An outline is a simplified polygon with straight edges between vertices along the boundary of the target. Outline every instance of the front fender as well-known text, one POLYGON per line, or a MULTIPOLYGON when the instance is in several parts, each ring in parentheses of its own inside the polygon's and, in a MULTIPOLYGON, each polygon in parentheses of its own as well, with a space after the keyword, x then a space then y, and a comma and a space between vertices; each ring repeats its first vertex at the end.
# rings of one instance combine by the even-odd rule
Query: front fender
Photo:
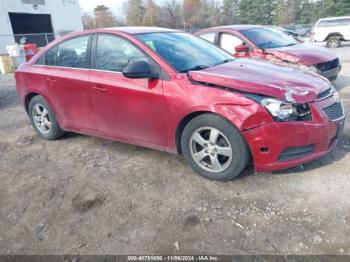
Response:
POLYGON ((212 106, 199 106, 192 108, 185 114, 177 126, 175 135, 170 139, 170 146, 168 151, 175 153, 180 153, 179 143, 181 138, 181 134, 185 126, 190 120, 199 115, 209 113, 215 114, 220 116, 230 122, 241 132, 261 126, 274 121, 271 116, 261 105, 260 105, 252 101, 247 102, 249 103, 231 104, 216 104, 212 106))
POLYGON ((214 108, 213 112, 227 119, 241 131, 244 131, 250 129, 255 128, 268 123, 273 122, 271 115, 260 105, 254 102, 253 103, 244 105, 226 104, 218 104, 213 107, 214 108))

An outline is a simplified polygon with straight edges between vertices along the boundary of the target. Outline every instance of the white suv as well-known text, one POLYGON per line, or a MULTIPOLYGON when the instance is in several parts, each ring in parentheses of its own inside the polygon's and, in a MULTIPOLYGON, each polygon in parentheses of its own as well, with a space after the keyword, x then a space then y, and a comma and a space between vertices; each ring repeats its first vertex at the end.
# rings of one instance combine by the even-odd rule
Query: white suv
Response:
POLYGON ((342 41, 350 41, 350 16, 345 17, 340 17, 328 18, 320 19, 315 25, 311 34, 311 42, 320 42, 327 41, 327 46, 331 48, 335 48, 340 46, 342 41))

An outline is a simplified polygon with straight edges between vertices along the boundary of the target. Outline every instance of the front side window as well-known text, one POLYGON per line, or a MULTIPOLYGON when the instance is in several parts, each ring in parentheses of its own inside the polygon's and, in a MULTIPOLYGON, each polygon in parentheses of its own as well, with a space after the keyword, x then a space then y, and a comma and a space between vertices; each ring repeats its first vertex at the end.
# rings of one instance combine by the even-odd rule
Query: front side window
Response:
POLYGON ((148 58, 145 54, 132 44, 126 40, 116 36, 110 35, 98 35, 96 50, 96 56, 95 69, 107 71, 122 72, 124 68, 130 62, 134 61, 143 60, 149 62, 148 58))
POLYGON ((275 28, 254 28, 256 29, 251 29, 241 30, 241 33, 257 46, 258 48, 262 49, 275 48, 295 45, 299 43, 291 36, 289 36, 282 32, 282 31, 275 28))
POLYGON ((233 35, 229 34, 223 33, 220 38, 220 47, 232 54, 236 54, 235 47, 243 44, 243 41, 237 37, 233 35))
POLYGON ((206 33, 199 35, 199 37, 211 43, 214 43, 215 41, 215 39, 216 33, 206 33))
POLYGON ((91 36, 82 36, 84 37, 79 37, 67 40, 55 46, 50 49, 38 60, 38 64, 44 65, 65 67, 78 68, 87 68, 87 53, 89 38, 91 36))
POLYGON ((186 33, 176 32, 171 32, 167 33, 150 33, 135 35, 138 39, 146 44, 175 69, 179 72, 187 72, 191 70, 199 70, 208 67, 224 63, 233 60, 232 56, 219 48, 202 39, 186 33))

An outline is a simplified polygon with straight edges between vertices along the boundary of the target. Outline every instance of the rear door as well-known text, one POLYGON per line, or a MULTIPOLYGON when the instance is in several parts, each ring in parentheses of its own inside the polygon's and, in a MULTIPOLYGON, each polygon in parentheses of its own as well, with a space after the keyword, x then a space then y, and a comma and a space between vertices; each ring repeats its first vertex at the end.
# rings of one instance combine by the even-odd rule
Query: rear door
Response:
POLYGON ((114 137, 131 142, 135 142, 146 145, 159 145, 163 146, 165 143, 165 131, 164 120, 165 104, 163 92, 162 80, 158 79, 153 80, 147 79, 130 79, 123 76, 122 71, 127 64, 131 61, 140 60, 144 60, 150 63, 159 70, 159 66, 142 51, 127 39, 113 34, 97 34, 94 36, 92 56, 92 65, 90 78, 92 91, 92 99, 93 109, 96 114, 97 128, 102 134, 114 137))
POLYGON ((57 116, 62 126, 79 130, 96 130, 96 123, 92 109, 91 98, 91 94, 89 78, 90 73, 89 68, 89 60, 90 49, 92 38, 91 34, 83 36, 72 38, 60 43, 47 51, 39 60, 38 64, 42 66, 41 73, 45 80, 48 91, 48 96, 57 116))

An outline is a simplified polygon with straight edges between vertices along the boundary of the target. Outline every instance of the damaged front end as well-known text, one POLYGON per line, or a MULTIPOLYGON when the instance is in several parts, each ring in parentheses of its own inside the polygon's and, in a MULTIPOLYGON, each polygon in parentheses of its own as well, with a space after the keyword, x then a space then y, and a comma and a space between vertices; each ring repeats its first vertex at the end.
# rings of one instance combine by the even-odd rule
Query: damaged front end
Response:
MULTIPOLYGON (((246 115, 239 126, 252 154, 255 168, 257 172, 262 172, 293 167, 323 156, 333 149, 337 142, 344 122, 344 112, 340 103, 338 94, 328 81, 321 77, 303 73, 299 70, 287 69, 281 69, 281 73, 275 76, 270 69, 276 69, 282 67, 272 66, 253 73, 253 67, 244 63, 235 62, 221 67, 219 71, 217 67, 187 73, 191 83, 217 88, 231 92, 236 92, 255 102, 256 108, 250 116, 246 115), (259 121, 265 111, 264 120, 267 115, 270 121, 259 121), (245 77, 249 75, 249 80, 245 77)), ((256 61, 248 63, 261 63, 256 61)), ((235 119, 240 117, 232 117, 235 119)))
POLYGON ((335 80, 338 74, 341 70, 341 65, 338 58, 334 57, 322 57, 318 59, 322 60, 309 61, 305 61, 299 57, 282 51, 272 49, 263 50, 265 54, 264 56, 264 60, 274 64, 283 66, 287 66, 302 70, 306 72, 319 74, 320 75, 331 81, 335 80), (322 58, 325 60, 320 59, 322 58))

